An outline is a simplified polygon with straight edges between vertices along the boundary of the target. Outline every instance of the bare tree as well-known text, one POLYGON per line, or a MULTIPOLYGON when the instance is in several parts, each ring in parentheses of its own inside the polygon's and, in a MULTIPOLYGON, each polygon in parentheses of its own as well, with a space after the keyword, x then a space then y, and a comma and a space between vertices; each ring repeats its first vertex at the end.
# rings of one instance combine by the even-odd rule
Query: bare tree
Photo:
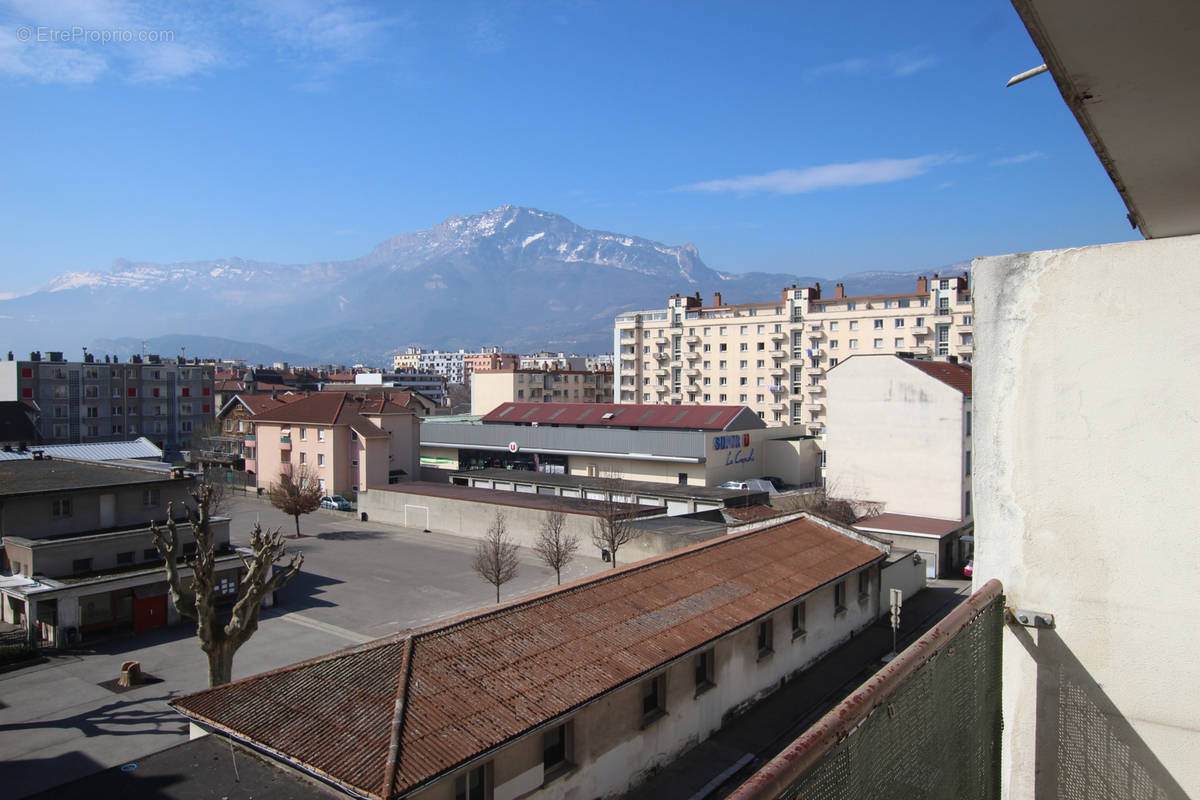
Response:
POLYGON ((534 551, 542 561, 556 572, 557 583, 561 584, 561 569, 572 561, 579 546, 579 540, 577 536, 566 531, 566 515, 559 511, 549 511, 546 515, 541 524, 533 547, 534 551))
POLYGON ((271 485, 268 491, 269 500, 273 506, 286 514, 294 517, 297 538, 301 537, 299 519, 301 515, 309 514, 319 508, 323 493, 319 482, 305 466, 298 466, 292 475, 281 475, 279 482, 271 485))
POLYGON ((181 544, 172 502, 168 505, 165 529, 152 522, 151 529, 157 551, 164 561, 172 603, 180 614, 196 622, 200 647, 208 655, 210 687, 230 682, 234 654, 257 630, 262 603, 267 596, 281 588, 300 571, 304 554, 296 552, 285 567, 276 571, 275 566, 288 553, 278 530, 264 532, 257 523, 251 531, 250 554, 240 556, 245 573, 239 583, 230 621, 222 625, 218 620, 216 602, 215 549, 210 524, 211 488, 201 483, 192 493, 195 506, 184 504, 196 546, 196 554, 185 562, 193 574, 189 579, 181 575, 179 569, 181 544))
POLYGON ((603 551, 607 550, 611 557, 613 570, 617 565, 617 554, 620 548, 641 536, 642 530, 634 525, 634 518, 629 508, 630 492, 628 485, 618 476, 604 478, 603 484, 605 497, 601 500, 596 501, 598 516, 593 522, 591 536, 593 544, 603 551))
POLYGON ((841 496, 836 486, 826 485, 815 490, 796 495, 789 495, 778 498, 774 504, 786 511, 806 511, 844 525, 850 525, 859 520, 881 514, 882 506, 879 502, 860 500, 841 496))
POLYGON ((225 516, 229 508, 231 498, 228 485, 222 478, 222 471, 210 469, 203 472, 199 479, 200 483, 209 488, 209 512, 211 516, 225 516))
POLYGON ((505 517, 502 510, 497 509, 493 521, 484 535, 477 543, 472 564, 473 569, 484 580, 496 587, 496 602, 500 603, 500 587, 518 574, 518 547, 508 538, 505 517))

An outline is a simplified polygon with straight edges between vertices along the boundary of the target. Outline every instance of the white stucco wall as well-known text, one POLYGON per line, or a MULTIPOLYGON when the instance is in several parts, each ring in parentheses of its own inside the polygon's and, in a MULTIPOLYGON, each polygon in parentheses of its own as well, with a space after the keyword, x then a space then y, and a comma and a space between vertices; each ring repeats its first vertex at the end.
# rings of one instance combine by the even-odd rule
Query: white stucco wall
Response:
POLYGON ((975 323, 979 347, 975 361, 976 541, 974 582, 1001 579, 1010 606, 1055 614, 1052 631, 1008 625, 1004 638, 1003 781, 1005 798, 1126 795, 1200 798, 1200 701, 1195 691, 1200 679, 1194 608, 1200 544, 1193 522, 1200 448, 1200 237, 1193 236, 979 259, 975 263, 975 323))
POLYGON ((828 399, 827 426, 825 437, 827 486, 831 494, 850 499, 884 503, 884 511, 955 520, 963 519, 965 485, 964 442, 964 394, 893 356, 853 356, 826 373, 828 399))

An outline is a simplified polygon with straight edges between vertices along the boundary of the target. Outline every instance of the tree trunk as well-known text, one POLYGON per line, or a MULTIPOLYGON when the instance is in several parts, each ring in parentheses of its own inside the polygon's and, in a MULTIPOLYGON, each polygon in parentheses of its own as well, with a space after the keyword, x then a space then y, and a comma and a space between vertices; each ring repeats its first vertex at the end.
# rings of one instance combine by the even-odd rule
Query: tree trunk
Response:
POLYGON ((295 524, 296 530, 296 538, 301 538, 301 535, 299 523, 300 515, 296 514, 298 515, 294 515, 295 524))
POLYGON ((496 583, 496 601, 499 605, 500 601, 500 584, 496 583))
POLYGON ((556 578, 557 584, 561 585, 561 577, 560 568, 556 567, 556 578))
POLYGON ((230 641, 213 647, 207 651, 209 666, 209 687, 215 687, 229 683, 232 679, 232 665, 236 648, 230 641))

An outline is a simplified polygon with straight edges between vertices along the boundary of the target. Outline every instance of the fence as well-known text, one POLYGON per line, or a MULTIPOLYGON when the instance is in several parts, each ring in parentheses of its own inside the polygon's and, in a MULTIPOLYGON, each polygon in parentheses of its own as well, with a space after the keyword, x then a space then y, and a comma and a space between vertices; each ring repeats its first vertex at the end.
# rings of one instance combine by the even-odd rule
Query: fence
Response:
POLYGON ((1000 793, 1001 653, 1004 612, 1001 584, 993 579, 905 650, 729 796, 733 800, 856 800, 860 798, 998 798, 1000 793))

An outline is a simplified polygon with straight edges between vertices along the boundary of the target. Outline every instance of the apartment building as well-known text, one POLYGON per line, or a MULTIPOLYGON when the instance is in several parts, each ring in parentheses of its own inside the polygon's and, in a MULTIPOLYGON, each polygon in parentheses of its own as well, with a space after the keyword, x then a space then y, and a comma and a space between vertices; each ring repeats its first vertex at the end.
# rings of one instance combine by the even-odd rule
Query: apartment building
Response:
POLYGON ((803 424, 811 435, 825 431, 825 371, 849 355, 907 353, 919 357, 969 362, 973 353, 972 306, 968 275, 953 277, 918 278, 913 293, 848 297, 839 283, 833 297, 822 297, 821 287, 787 287, 777 302, 726 305, 718 292, 711 306, 704 306, 699 296, 671 296, 666 309, 625 313, 617 317, 614 330, 616 402, 621 403, 746 404, 770 425, 803 424))
POLYGON ((514 369, 480 370, 471 380, 471 414, 485 415, 505 402, 552 402, 613 403, 613 375, 611 370, 514 369))
POLYGON ((0 361, 0 400, 34 401, 41 411, 37 424, 42 443, 53 444, 123 441, 145 436, 169 454, 191 447, 192 432, 213 418, 214 366, 181 359, 163 359, 156 355, 134 356, 128 363, 100 362, 88 356, 82 361, 67 361, 61 352, 32 353, 29 360, 0 361))

